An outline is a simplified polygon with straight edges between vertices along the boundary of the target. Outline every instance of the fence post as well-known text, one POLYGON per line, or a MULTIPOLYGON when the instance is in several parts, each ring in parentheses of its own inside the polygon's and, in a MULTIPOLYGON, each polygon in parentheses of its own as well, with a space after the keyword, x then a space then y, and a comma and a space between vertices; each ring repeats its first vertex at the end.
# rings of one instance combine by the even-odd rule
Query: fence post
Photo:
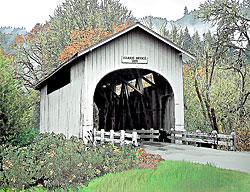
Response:
MULTIPOLYGON (((199 132, 200 133, 202 132, 200 130, 196 130, 196 135, 197 133, 196 137, 198 140, 199 136, 199 132)), ((197 146, 195 147, 200 147, 201 145, 202 144, 196 141, 195 145, 197 146)))
POLYGON ((110 136, 111 144, 114 145, 114 130, 110 130, 110 136))
POLYGON ((155 128, 151 128, 150 131, 151 131, 150 136, 152 136, 152 138, 150 138, 150 141, 153 142, 154 129, 155 128))
POLYGON ((182 136, 182 140, 183 144, 188 145, 188 143, 186 139, 187 138, 186 135, 186 131, 183 131, 182 136))
POLYGON ((236 133, 234 132, 231 133, 232 139, 232 145, 231 150, 237 151, 236 150, 237 142, 236 133))
POLYGON ((93 131, 93 145, 96 146, 96 128, 94 128, 93 131))
POLYGON ((137 132, 133 130, 132 135, 132 143, 136 146, 138 146, 137 136, 137 132))
POLYGON ((216 149, 217 147, 218 142, 217 135, 217 131, 215 130, 213 130, 211 134, 214 140, 214 144, 212 146, 213 149, 216 149))
MULTIPOLYGON (((142 128, 141 131, 142 131, 141 134, 142 138, 141 136, 142 139, 145 134, 144 130, 146 129, 142 128)), ((145 137, 144 139, 141 141, 145 141, 145 137)))
POLYGON ((175 143, 175 139, 174 128, 171 128, 171 143, 175 143))
POLYGON ((104 144, 105 140, 104 142, 104 129, 101 129, 101 144, 104 144))
POLYGON ((121 147, 124 143, 125 137, 125 130, 121 130, 120 141, 120 142, 121 147))

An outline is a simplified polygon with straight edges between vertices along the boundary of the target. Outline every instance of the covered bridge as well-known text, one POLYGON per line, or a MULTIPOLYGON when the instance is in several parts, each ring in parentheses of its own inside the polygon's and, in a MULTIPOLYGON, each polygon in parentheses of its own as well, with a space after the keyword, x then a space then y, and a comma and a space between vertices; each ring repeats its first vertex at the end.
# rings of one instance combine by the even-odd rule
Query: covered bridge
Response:
POLYGON ((34 88, 41 91, 40 112, 40 132, 49 132, 62 133, 69 137, 73 135, 83 138, 87 135, 87 130, 92 130, 94 126, 98 129, 110 130, 149 129, 151 128, 168 130, 172 128, 176 130, 184 130, 184 110, 182 60, 188 58, 194 59, 194 56, 179 47, 173 43, 139 23, 137 23, 121 31, 78 53, 69 60, 61 65, 49 75, 38 83, 34 88))

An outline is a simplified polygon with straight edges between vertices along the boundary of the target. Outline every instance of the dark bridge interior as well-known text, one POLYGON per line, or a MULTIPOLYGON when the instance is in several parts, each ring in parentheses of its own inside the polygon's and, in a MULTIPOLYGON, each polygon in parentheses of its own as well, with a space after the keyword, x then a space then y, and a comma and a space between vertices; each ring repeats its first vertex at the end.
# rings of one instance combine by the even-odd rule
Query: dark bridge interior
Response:
POLYGON ((141 128, 148 129, 152 128, 157 129, 163 128, 163 130, 170 130, 171 127, 174 127, 174 95, 171 87, 167 80, 158 73, 144 69, 121 69, 107 74, 97 85, 94 96, 94 126, 97 130, 104 129, 108 131, 112 129, 116 131, 122 130, 143 129, 141 128))

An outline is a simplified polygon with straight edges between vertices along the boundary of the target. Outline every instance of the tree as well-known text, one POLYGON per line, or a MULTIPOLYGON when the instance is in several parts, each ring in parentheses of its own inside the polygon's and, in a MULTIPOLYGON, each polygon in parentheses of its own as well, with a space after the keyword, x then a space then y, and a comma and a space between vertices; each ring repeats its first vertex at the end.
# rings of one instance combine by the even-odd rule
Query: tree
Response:
POLYGON ((183 37, 184 35, 183 40, 183 49, 188 51, 189 50, 191 49, 191 45, 192 41, 191 43, 191 37, 189 33, 187 26, 184 31, 183 37))
POLYGON ((161 20, 160 27, 160 31, 159 31, 161 36, 163 36, 164 38, 166 31, 167 20, 161 20))
POLYGON ((15 145, 26 145, 32 141, 36 134, 35 128, 34 126, 34 122, 31 117, 31 112, 33 104, 36 102, 35 96, 36 96, 34 92, 30 92, 28 93, 23 90, 23 81, 17 79, 15 75, 16 69, 14 65, 12 60, 1 54, 0 57, 0 143, 6 145, 10 144, 15 145))
POLYGON ((179 36, 177 27, 175 27, 177 26, 173 24, 170 32, 169 39, 174 42, 178 44, 178 36, 179 36))
POLYGON ((203 4, 200 5, 200 9, 196 16, 206 22, 208 21, 217 27, 216 40, 216 45, 220 48, 217 53, 224 57, 227 61, 225 64, 220 66, 221 69, 226 70, 231 70, 235 72, 240 78, 236 82, 239 88, 238 90, 239 96, 238 94, 237 105, 229 112, 232 113, 237 114, 237 120, 241 123, 245 122, 249 117, 246 110, 247 102, 250 96, 250 87, 249 80, 250 76, 249 72, 250 42, 250 30, 249 7, 249 3, 244 2, 237 0, 217 0, 213 1, 207 1, 203 4))
POLYGON ((185 6, 184 11, 184 16, 188 15, 188 10, 187 6, 185 6))
POLYGON ((150 29, 153 30, 153 20, 152 22, 153 18, 152 16, 146 16, 142 18, 141 21, 142 23, 150 29))
POLYGON ((70 32, 83 30, 87 28, 97 30, 101 29, 105 32, 109 33, 113 33, 112 25, 114 22, 118 26, 126 23, 130 24, 134 23, 136 19, 132 16, 130 11, 117 0, 67 0, 66 2, 58 6, 54 12, 54 16, 51 16, 49 21, 45 24, 37 24, 32 30, 32 31, 25 36, 23 41, 15 45, 17 55, 15 62, 19 64, 18 68, 20 77, 23 78, 27 87, 33 87, 37 81, 49 73, 59 65, 58 57, 60 57, 60 53, 64 51, 65 47, 69 46, 71 42, 71 34, 70 32))
POLYGON ((86 27, 83 29, 79 31, 74 31, 70 32, 71 34, 71 38, 70 36, 71 42, 68 46, 65 47, 64 51, 60 53, 60 57, 58 58, 59 62, 62 62, 71 57, 76 53, 83 50, 88 47, 89 47, 94 44, 101 40, 110 36, 128 27, 127 23, 124 25, 116 26, 116 24, 114 24, 112 25, 113 29, 112 28, 113 33, 104 32, 102 28, 98 29, 93 29, 86 27))
POLYGON ((94 0, 69 0, 57 7, 57 8, 54 12, 54 16, 50 18, 47 36, 49 37, 46 39, 48 49, 46 54, 47 58, 43 58, 48 62, 55 63, 59 64, 57 59, 62 51, 71 43, 71 35, 68 31, 79 31, 85 29, 86 27, 92 29, 103 29, 104 32, 112 33, 113 28, 112 25, 114 22, 118 26, 126 23, 132 24, 137 20, 130 14, 132 13, 117 0, 100 0, 102 1, 94 0), (54 52, 51 55, 51 49, 54 52))
POLYGON ((17 72, 18 70, 17 76, 24 81, 24 86, 28 89, 33 88, 36 82, 38 82, 40 78, 42 78, 56 67, 57 67, 57 63, 48 63, 47 60, 49 58, 48 54, 47 49, 50 49, 50 55, 53 55, 53 49, 49 47, 46 40, 47 36, 48 25, 35 24, 37 25, 27 34, 23 38, 16 36, 16 40, 12 46, 15 50, 15 54, 14 61, 17 66, 17 72))

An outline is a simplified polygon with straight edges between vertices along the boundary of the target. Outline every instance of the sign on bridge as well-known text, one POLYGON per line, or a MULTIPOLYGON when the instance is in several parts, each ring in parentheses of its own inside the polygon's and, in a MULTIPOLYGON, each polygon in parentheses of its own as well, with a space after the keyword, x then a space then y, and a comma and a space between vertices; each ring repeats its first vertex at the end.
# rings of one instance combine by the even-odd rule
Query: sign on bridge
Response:
POLYGON ((143 57, 139 56, 123 56, 121 57, 122 63, 127 64, 147 64, 148 62, 148 57, 144 57, 143 55, 143 57))

